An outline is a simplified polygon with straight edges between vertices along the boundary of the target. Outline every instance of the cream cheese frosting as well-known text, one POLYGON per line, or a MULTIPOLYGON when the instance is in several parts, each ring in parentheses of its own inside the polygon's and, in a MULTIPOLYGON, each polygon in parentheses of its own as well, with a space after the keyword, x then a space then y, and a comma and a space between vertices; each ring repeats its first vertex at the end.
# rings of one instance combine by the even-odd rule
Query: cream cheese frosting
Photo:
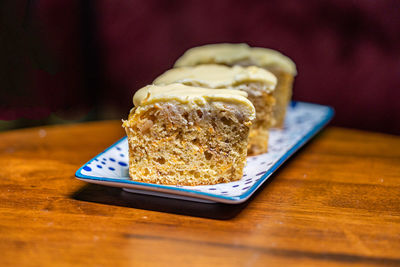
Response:
POLYGON ((192 48, 186 51, 175 63, 175 67, 192 66, 211 63, 229 65, 241 64, 248 65, 255 65, 264 68, 275 68, 295 75, 297 74, 296 65, 290 58, 275 50, 265 48, 251 47, 243 43, 237 44, 221 43, 219 44, 211 44, 192 48))
POLYGON ((249 67, 243 67, 239 66, 229 67, 223 65, 209 64, 205 64, 192 67, 185 67, 175 68, 167 71, 156 79, 153 83, 158 84, 183 83, 184 84, 216 89, 219 88, 233 88, 241 84, 254 82, 263 84, 266 91, 270 92, 274 89, 277 83, 277 78, 271 73, 264 69, 253 66, 249 67))
POLYGON ((247 93, 242 91, 229 89, 212 89, 188 86, 182 84, 175 83, 163 86, 153 85, 148 85, 138 90, 133 97, 133 102, 136 107, 150 105, 155 103, 174 100, 184 104, 188 104, 204 105, 210 102, 220 101, 221 102, 236 103, 245 106, 248 110, 252 120, 255 116, 255 109, 252 103, 247 98, 247 93))

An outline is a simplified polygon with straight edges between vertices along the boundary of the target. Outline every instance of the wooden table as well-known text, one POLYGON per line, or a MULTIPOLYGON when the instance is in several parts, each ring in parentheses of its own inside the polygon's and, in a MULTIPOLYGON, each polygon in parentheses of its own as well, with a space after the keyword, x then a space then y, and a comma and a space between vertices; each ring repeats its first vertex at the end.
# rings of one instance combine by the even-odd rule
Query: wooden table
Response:
POLYGON ((84 183, 74 178, 75 171, 84 163, 124 135, 119 122, 112 121, 52 127, 34 128, 0 133, 0 266, 34 266, 94 265, 99 266, 143 265, 228 266, 258 266, 292 264, 297 266, 322 265, 400 265, 400 137, 331 127, 322 132, 280 169, 248 202, 238 205, 214 204, 204 204, 126 193, 119 189, 84 183))

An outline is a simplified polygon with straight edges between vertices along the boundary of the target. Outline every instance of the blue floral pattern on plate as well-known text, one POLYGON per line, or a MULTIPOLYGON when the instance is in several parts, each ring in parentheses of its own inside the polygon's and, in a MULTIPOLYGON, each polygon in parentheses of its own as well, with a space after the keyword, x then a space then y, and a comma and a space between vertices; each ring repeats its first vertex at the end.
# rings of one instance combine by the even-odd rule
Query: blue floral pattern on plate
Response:
POLYGON ((248 199, 273 173, 286 160, 326 125, 333 116, 333 109, 329 107, 313 104, 301 102, 292 102, 288 108, 284 128, 277 130, 271 130, 269 144, 268 153, 252 157, 248 157, 242 180, 214 185, 202 186, 173 186, 136 182, 129 179, 128 170, 128 145, 126 137, 123 138, 82 166, 76 173, 76 177, 87 182, 120 187, 142 193, 204 202, 207 201, 229 203, 233 204, 240 203, 248 199))

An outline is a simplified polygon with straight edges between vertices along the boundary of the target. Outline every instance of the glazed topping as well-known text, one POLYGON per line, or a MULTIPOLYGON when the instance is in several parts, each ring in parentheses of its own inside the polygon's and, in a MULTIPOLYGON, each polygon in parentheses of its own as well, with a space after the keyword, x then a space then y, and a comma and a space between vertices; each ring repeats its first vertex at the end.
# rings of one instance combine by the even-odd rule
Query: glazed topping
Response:
POLYGON ((275 50, 264 48, 250 47, 246 44, 232 44, 222 43, 220 44, 211 44, 192 48, 186 51, 175 63, 175 67, 190 66, 213 63, 227 65, 234 65, 238 64, 243 65, 253 65, 264 68, 272 68, 290 73, 296 76, 297 72, 295 63, 290 58, 275 50))
POLYGON ((213 44, 196 47, 190 49, 185 52, 183 56, 178 59, 175 64, 175 67, 188 66, 192 66, 202 64, 212 63, 221 64, 232 65, 238 61, 245 60, 248 56, 249 45, 243 43, 237 44, 222 43, 220 44, 213 44))
POLYGON ((295 75, 297 74, 296 66, 294 62, 289 58, 285 56, 281 53, 275 50, 265 48, 261 48, 255 47, 256 48, 251 48, 250 59, 258 66, 269 69, 272 68, 279 69, 295 75))
POLYGON ((270 91, 274 90, 278 79, 272 74, 264 69, 253 66, 249 67, 243 67, 239 66, 229 67, 222 65, 208 64, 191 67, 185 67, 175 68, 167 71, 155 80, 153 84, 163 84, 178 83, 216 89, 221 88, 233 88, 236 86, 246 83, 260 83, 264 85, 265 90, 270 91))
POLYGON ((185 104, 204 105, 210 102, 216 101, 239 104, 246 107, 250 113, 251 117, 255 117, 255 110, 253 105, 247 98, 247 93, 242 91, 229 89, 210 89, 183 85, 175 83, 163 86, 151 85, 142 88, 135 93, 133 100, 135 107, 144 106, 156 103, 174 100, 185 104))

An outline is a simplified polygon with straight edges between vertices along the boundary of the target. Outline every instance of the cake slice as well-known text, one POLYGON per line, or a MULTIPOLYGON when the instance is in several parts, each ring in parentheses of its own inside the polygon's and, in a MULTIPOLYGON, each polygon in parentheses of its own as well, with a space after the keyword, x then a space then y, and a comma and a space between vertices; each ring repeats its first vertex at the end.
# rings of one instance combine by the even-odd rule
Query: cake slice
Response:
POLYGON ((254 66, 250 67, 243 67, 239 66, 229 67, 221 65, 211 64, 205 64, 192 67, 187 67, 175 68, 167 71, 156 79, 153 84, 162 84, 181 83, 186 85, 193 86, 216 89, 233 89, 243 91, 248 94, 248 99, 254 104, 256 111, 256 117, 250 131, 248 149, 248 155, 257 155, 267 152, 268 145, 269 129, 274 123, 273 112, 273 108, 275 104, 275 99, 272 95, 277 82, 276 77, 266 70, 254 66))
POLYGON ((128 120, 122 122, 127 134, 129 146, 129 174, 132 180, 142 182, 173 185, 207 185, 233 181, 241 179, 246 161, 246 151, 249 129, 255 117, 255 110, 253 105, 246 97, 246 93, 238 90, 217 90, 186 86, 181 84, 171 84, 164 86, 149 85, 137 91, 133 98, 135 107, 131 110, 128 120))
POLYGON ((292 95, 292 89, 294 78, 297 74, 296 65, 290 58, 275 50, 264 48, 250 47, 246 44, 232 44, 223 43, 219 44, 213 44, 191 48, 182 55, 176 62, 174 67, 193 66, 203 64, 220 64, 230 66, 238 65, 243 66, 257 66, 265 69, 271 72, 277 77, 278 81, 276 88, 273 94, 276 100, 276 104, 273 111, 274 122, 273 127, 283 127, 286 110, 292 95))

